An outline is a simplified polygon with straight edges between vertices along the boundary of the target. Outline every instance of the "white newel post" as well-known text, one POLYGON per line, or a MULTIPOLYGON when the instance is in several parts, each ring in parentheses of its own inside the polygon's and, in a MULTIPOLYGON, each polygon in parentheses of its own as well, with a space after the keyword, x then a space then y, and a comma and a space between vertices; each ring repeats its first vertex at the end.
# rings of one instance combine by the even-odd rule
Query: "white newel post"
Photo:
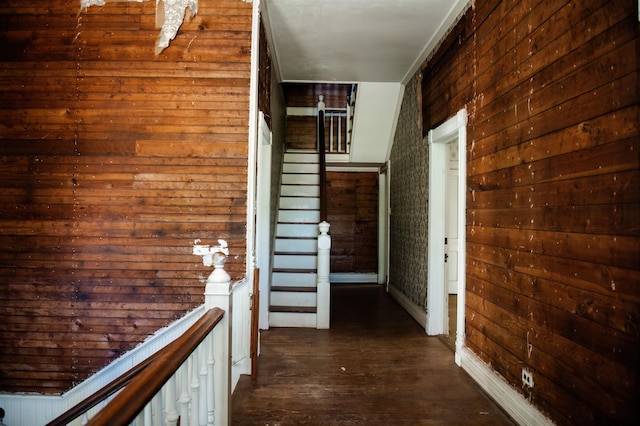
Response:
POLYGON ((328 234, 330 224, 324 221, 319 224, 320 235, 318 236, 317 249, 318 247, 317 257, 317 329, 326 329, 330 328, 330 258, 331 238, 328 234))
POLYGON ((220 246, 207 246, 197 245, 200 240, 196 240, 194 247, 194 254, 203 256, 203 262, 205 266, 214 266, 214 270, 207 279, 205 293, 205 310, 209 310, 215 307, 221 308, 224 312, 223 318, 213 331, 213 376, 207 379, 214 382, 213 401, 212 401, 209 394, 208 405, 212 402, 214 407, 207 407, 207 413, 213 412, 214 421, 207 424, 222 425, 230 425, 231 363, 231 318, 232 302, 231 279, 229 275, 224 269, 226 258, 229 254, 226 241, 218 239, 220 246))

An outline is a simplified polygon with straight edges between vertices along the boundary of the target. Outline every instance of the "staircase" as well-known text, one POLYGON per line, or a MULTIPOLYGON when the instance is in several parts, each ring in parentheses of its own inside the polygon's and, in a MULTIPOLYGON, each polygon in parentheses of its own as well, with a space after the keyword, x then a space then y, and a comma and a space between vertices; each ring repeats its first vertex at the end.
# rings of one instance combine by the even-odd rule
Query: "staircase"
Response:
POLYGON ((269 326, 274 327, 303 327, 316 328, 317 320, 317 257, 318 223, 320 219, 319 154, 313 150, 288 150, 285 154, 279 204, 278 221, 276 231, 271 283, 269 326))

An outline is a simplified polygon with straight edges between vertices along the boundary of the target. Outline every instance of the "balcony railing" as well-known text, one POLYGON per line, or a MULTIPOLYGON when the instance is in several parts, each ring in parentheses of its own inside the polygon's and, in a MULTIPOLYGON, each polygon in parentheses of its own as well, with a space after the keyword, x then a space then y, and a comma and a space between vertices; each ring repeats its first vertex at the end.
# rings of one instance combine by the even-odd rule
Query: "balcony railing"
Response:
POLYGON ((203 256, 205 265, 215 267, 206 284, 204 314, 186 332, 159 351, 52 421, 48 425, 86 424, 91 425, 187 425, 191 424, 228 425, 230 420, 230 395, 240 374, 250 374, 250 359, 249 339, 251 322, 248 317, 250 313, 250 290, 246 280, 232 285, 230 278, 224 269, 224 264, 228 251, 224 240, 217 246, 194 245, 194 254, 203 256), (233 321, 234 337, 229 334, 233 321))

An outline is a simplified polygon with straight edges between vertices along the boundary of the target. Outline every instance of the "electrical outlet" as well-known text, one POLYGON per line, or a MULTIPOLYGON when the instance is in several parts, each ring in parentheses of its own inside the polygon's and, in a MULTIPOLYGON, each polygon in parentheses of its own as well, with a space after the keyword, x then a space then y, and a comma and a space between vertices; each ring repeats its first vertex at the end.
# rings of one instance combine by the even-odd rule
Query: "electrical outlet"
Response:
POLYGON ((523 369, 522 372, 522 379, 523 385, 527 387, 528 388, 533 388, 534 386, 533 374, 529 371, 527 369, 523 369))

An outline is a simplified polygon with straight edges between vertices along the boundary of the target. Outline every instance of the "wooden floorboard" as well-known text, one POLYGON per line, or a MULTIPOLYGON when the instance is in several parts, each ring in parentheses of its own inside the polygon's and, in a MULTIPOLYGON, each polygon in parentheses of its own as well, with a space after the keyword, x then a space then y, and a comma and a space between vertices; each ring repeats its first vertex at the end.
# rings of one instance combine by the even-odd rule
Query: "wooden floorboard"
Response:
POLYGON ((232 398, 232 425, 331 425, 354 424, 381 425, 513 425, 508 417, 478 389, 468 375, 455 365, 453 352, 437 337, 428 337, 417 323, 378 285, 337 284, 332 286, 332 322, 330 330, 276 328, 262 331, 258 378, 254 384, 248 376, 242 377, 232 398))

